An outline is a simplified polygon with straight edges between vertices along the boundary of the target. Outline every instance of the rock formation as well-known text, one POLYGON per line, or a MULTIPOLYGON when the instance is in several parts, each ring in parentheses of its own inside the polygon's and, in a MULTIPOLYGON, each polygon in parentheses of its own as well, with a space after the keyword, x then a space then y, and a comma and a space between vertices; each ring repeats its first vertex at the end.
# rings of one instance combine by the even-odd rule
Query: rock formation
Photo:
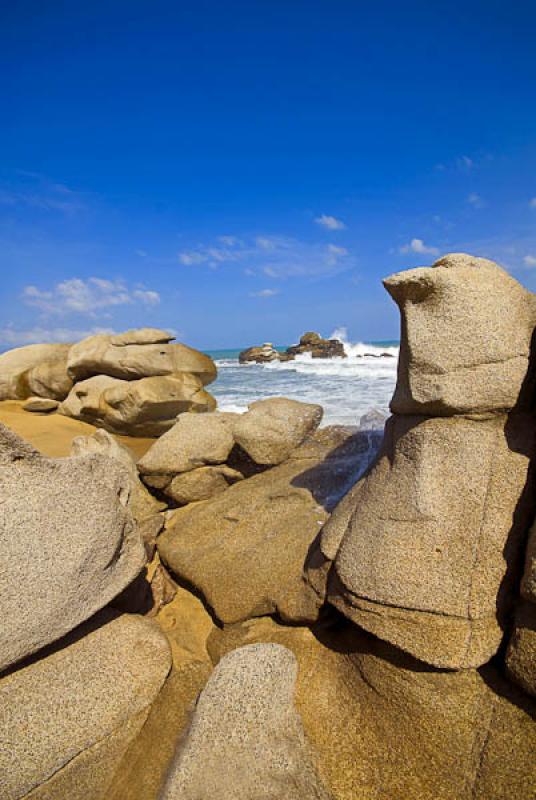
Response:
MULTIPOLYGON (((99 423, 138 430, 145 418, 167 423, 169 430, 142 455, 135 469, 131 454, 103 430, 73 442, 74 457, 46 458, 5 428, 0 429, 0 698, 0 798, 8 800, 282 800, 532 800, 536 795, 536 501, 533 484, 535 420, 531 343, 536 316, 533 297, 491 262, 459 254, 388 279, 385 284, 402 309, 402 339, 398 383, 380 451, 384 418, 374 410, 363 417, 357 430, 334 425, 319 430, 320 407, 277 398, 253 404, 245 415, 183 412, 177 420, 158 406, 167 390, 143 382, 176 382, 203 392, 205 363, 188 354, 181 372, 173 350, 153 360, 143 348, 173 348, 166 333, 149 328, 97 339, 75 352, 71 362, 77 390, 66 403, 99 423), (147 369, 172 368, 172 373, 135 377, 147 369), (139 386, 149 399, 141 417, 139 386)), ((21 388, 39 362, 27 353, 0 385, 21 388)), ((20 413, 27 423, 81 425, 70 419, 20 413)))
POLYGON ((260 363, 267 363, 280 359, 280 353, 275 349, 271 343, 265 343, 261 346, 254 346, 240 352, 239 357, 239 363, 246 363, 251 362, 260 363))
POLYGON ((0 533, 3 568, 0 572, 0 609, 3 622, 0 632, 0 670, 28 656, 64 635, 103 607, 138 575, 145 562, 145 552, 128 509, 129 487, 128 473, 120 464, 98 454, 72 459, 48 459, 3 426, 0 426, 0 533))
POLYGON ((71 344, 36 344, 14 349, 0 355, 0 400, 11 399, 25 399, 32 396, 37 396, 57 400, 63 400, 69 392, 73 382, 67 371, 67 359, 71 344))
POLYGON ((161 800, 216 798, 223 800, 282 800, 329 800, 329 795, 321 784, 313 764, 300 717, 294 706, 293 697, 297 673, 297 661, 289 650, 279 645, 263 644, 239 648, 222 659, 200 696, 185 742, 172 765, 161 796, 161 800))
POLYGON ((311 353, 312 358, 319 359, 332 358, 337 357, 342 358, 346 357, 343 343, 337 339, 325 339, 315 332, 308 332, 300 337, 299 344, 287 348, 286 354, 291 357, 308 353, 311 353))
POLYGON ((161 558, 172 572, 199 591, 220 621, 233 623, 250 617, 276 613, 286 620, 300 621, 317 619, 319 603, 315 593, 302 579, 303 566, 308 552, 321 527, 340 498, 367 466, 370 455, 368 435, 351 429, 332 427, 321 430, 295 451, 284 463, 237 483, 218 496, 175 511, 157 542, 161 558))
POLYGON ((216 402, 204 387, 216 379, 217 370, 211 358, 185 345, 171 342, 174 337, 167 332, 151 328, 129 330, 123 334, 91 336, 74 345, 32 345, 10 351, 0 356, 0 400, 33 398, 26 408, 32 411, 52 411, 56 408, 38 402, 37 398, 44 398, 48 401, 62 401, 58 408, 59 413, 87 422, 112 432, 135 436, 159 436, 171 427, 179 414, 185 411, 202 412, 215 410, 216 402))
POLYGON ((462 255, 442 257, 432 268, 421 268, 393 276, 384 283, 402 306, 401 359, 393 406, 399 412, 388 422, 383 448, 373 471, 346 497, 323 530, 319 550, 310 558, 309 580, 326 599, 362 627, 433 666, 453 668, 479 667, 498 651, 515 595, 515 583, 523 553, 527 526, 535 510, 529 466, 535 450, 533 417, 516 407, 528 368, 528 351, 535 319, 533 297, 494 264, 462 255), (473 349, 473 335, 485 339, 493 315, 501 337, 512 333, 519 356, 493 351, 493 342, 473 349), (481 353, 482 364, 474 363, 476 379, 467 380, 468 366, 481 353))
POLYGON ((266 343, 261 346, 253 346, 239 353, 239 363, 245 363, 251 362, 258 363, 269 363, 273 361, 292 361, 297 355, 309 354, 316 359, 341 358, 347 357, 343 343, 337 339, 325 339, 315 332, 307 332, 301 336, 299 344, 290 346, 285 352, 278 352, 271 343, 266 343))

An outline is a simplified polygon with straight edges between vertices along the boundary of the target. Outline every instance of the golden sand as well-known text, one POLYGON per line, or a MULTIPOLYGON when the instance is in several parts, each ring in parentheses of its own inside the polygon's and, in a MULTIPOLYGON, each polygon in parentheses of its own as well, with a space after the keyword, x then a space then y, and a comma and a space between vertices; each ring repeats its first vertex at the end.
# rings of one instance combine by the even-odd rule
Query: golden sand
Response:
MULTIPOLYGON (((44 454, 51 457, 69 456, 72 439, 80 435, 91 435, 97 429, 91 425, 56 413, 46 414, 24 411, 22 407, 23 401, 0 401, 0 422, 7 426, 30 443, 44 454)), ((136 458, 140 458, 155 441, 150 438, 138 438, 116 435, 117 440, 128 447, 134 454, 136 458)))

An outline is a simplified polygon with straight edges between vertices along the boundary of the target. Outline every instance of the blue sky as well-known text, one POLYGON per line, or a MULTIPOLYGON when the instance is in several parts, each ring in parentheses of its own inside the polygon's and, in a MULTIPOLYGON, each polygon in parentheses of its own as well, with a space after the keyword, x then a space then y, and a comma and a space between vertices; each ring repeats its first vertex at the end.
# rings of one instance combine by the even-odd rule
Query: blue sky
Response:
POLYGON ((148 324, 174 329, 181 340, 201 348, 244 346, 267 340, 287 344, 309 328, 325 334, 345 325, 352 340, 388 339, 398 336, 398 313, 381 286, 381 277, 401 269, 431 263, 439 253, 462 250, 497 259, 531 290, 536 290, 536 10, 535 2, 362 2, 358 0, 147 1, 73 3, 50 0, 0 2, 0 265, 1 269, 0 348, 44 340, 72 340, 91 332, 148 324))

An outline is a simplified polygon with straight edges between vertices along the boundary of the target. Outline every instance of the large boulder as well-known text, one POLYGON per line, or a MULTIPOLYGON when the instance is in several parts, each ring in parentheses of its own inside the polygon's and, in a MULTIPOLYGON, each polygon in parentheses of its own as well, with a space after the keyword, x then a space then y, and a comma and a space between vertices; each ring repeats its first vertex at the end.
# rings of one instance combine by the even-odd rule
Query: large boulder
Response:
MULTIPOLYGON (((107 788, 125 751, 142 727, 171 667, 171 654, 165 637, 156 624, 140 617, 126 616, 111 620, 104 617, 95 621, 100 627, 88 624, 63 641, 61 649, 52 649, 37 660, 0 680, 0 728, 2 732, 2 746, 0 750, 0 794, 4 800, 21 800, 28 797, 44 800, 106 800, 107 788)), ((47 594, 44 590, 35 605, 45 602, 47 594)))
POLYGON ((0 573, 0 671, 58 639, 107 604, 137 576, 145 562, 144 548, 128 509, 129 485, 128 472, 116 461, 97 454, 85 457, 56 459, 46 458, 7 428, 0 425, 0 545, 4 567, 0 573))
POLYGON ((513 582, 520 568, 526 527, 533 514, 533 495, 529 475, 529 461, 534 452, 534 430, 532 418, 521 414, 474 421, 463 417, 437 418, 395 416, 388 421, 381 455, 367 476, 342 501, 321 534, 320 551, 310 557, 309 579, 323 598, 328 574, 327 599, 360 626, 432 665, 450 668, 476 667, 488 661, 499 647, 514 591, 513 582))
POLYGON ((297 675, 297 662, 292 653, 280 645, 267 644, 246 646, 234 651, 223 658, 200 695, 190 727, 171 767, 160 800, 197 800, 201 798, 264 800, 329 800, 329 796, 319 780, 304 733, 300 717, 294 706, 294 693, 297 675))
POLYGON ((504 680, 496 669, 488 665, 480 670, 440 671, 427 666, 343 620, 328 625, 326 620, 311 627, 283 626, 270 618, 259 618, 212 631, 207 644, 214 661, 236 648, 257 643, 277 643, 293 651, 299 663, 295 694, 295 704, 314 755, 320 779, 335 800, 355 800, 359 798, 386 798, 393 800, 533 800, 536 788, 536 747, 535 702, 504 680))
POLYGON ((128 506, 135 520, 139 522, 158 513, 166 508, 165 504, 154 498, 140 480, 133 455, 125 446, 121 444, 109 433, 102 429, 100 429, 90 436, 79 436, 74 438, 71 445, 71 456, 85 456, 92 453, 100 453, 121 463, 127 469, 130 485, 130 493, 128 506))
POLYGON ((397 387, 391 403, 393 413, 444 415, 509 410, 517 405, 526 378, 532 338, 536 319, 535 297, 494 262, 464 254, 450 254, 439 259, 431 268, 418 268, 398 273, 385 280, 384 285, 401 309, 402 328, 397 387))
POLYGON ((320 405, 304 403, 281 397, 275 397, 257 401, 249 405, 248 412, 237 417, 233 426, 235 441, 256 463, 264 465, 276 465, 286 460, 290 455, 305 439, 310 434, 314 432, 321 422, 323 410, 320 405))
POLYGON ((177 415, 187 411, 201 413, 214 410, 217 401, 204 389, 199 377, 186 372, 162 377, 151 377, 127 381, 104 375, 99 375, 76 383, 68 397, 60 407, 60 412, 104 428, 110 432, 134 436, 156 437, 166 432, 174 425, 177 415))
POLYGON ((210 466, 202 467, 176 475, 164 489, 165 494, 177 503, 183 505, 209 499, 223 492, 231 485, 244 478, 242 473, 225 465, 210 466))
POLYGON ((233 430, 233 423, 235 416, 222 413, 208 413, 204 414, 182 413, 170 430, 158 439, 138 462, 138 469, 142 475, 166 475, 171 476, 189 471, 208 464, 221 464, 226 461, 234 445, 233 430))
POLYGON ((0 400, 13 399, 25 399, 31 396, 38 396, 58 400, 63 400, 69 392, 72 386, 72 381, 67 372, 67 360, 71 344, 36 344, 13 349, 0 355, 0 400))
POLYGON ((320 603, 315 593, 303 579, 302 574, 308 551, 330 512, 368 464, 370 445, 368 436, 348 429, 334 427, 320 430, 283 464, 235 484, 219 495, 176 511, 157 544, 161 558, 176 575, 200 592, 222 622, 231 623, 253 616, 276 613, 288 620, 315 620, 320 603))
POLYGON ((131 341, 161 338, 166 333, 161 331, 147 335, 147 328, 139 331, 129 331, 119 336, 97 335, 89 337, 74 345, 69 352, 67 366, 69 374, 76 382, 96 375, 103 374, 126 380, 135 380, 148 377, 167 376, 186 373, 197 376, 204 386, 214 381, 217 375, 216 366, 210 357, 183 344, 175 343, 126 343, 131 341))

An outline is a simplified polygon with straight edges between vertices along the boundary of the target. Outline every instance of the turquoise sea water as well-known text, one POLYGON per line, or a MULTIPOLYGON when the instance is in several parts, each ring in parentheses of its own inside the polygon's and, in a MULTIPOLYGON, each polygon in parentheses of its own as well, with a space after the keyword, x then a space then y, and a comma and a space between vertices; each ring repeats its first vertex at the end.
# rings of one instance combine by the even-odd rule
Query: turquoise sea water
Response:
MULTIPOLYGON (((238 361, 239 349, 215 350, 207 351, 218 364, 218 379, 209 389, 216 396, 220 410, 245 411, 249 403, 259 399, 276 396, 283 396, 306 402, 318 403, 324 407, 324 424, 358 424, 360 417, 372 408, 377 408, 386 412, 395 386, 399 342, 391 340, 363 343, 352 343, 344 339, 344 332, 338 331, 338 338, 343 338, 347 358, 323 360, 313 359, 309 356, 300 356, 295 361, 282 363, 276 362, 262 365, 252 364, 240 365, 238 361)), ((283 351, 287 348, 280 345, 279 350, 283 351)))

